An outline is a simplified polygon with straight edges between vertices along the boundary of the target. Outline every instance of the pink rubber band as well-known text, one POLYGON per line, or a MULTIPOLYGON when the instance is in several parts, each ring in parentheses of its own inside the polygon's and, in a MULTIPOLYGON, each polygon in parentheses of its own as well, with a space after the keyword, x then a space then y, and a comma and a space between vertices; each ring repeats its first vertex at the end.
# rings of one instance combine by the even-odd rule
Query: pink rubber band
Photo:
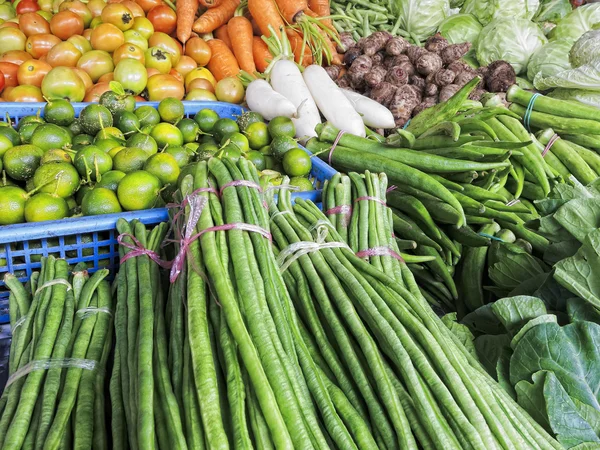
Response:
POLYGON ((361 258, 367 257, 378 256, 390 256, 396 259, 401 262, 404 262, 404 259, 397 253, 391 249, 387 247, 377 247, 357 252, 356 255, 361 258))
POLYGON ((395 185, 391 185, 386 191, 386 193, 392 192, 393 191, 397 189, 398 187, 395 185))
POLYGON ((383 206, 387 206, 387 203, 384 201, 376 197, 368 196, 361 196, 363 197, 359 197, 354 200, 355 203, 361 201, 374 201, 379 203, 383 205, 383 206))
POLYGON ((338 133, 338 134, 333 143, 328 156, 328 161, 329 165, 332 165, 332 157, 333 153, 337 146, 341 138, 345 133, 345 131, 341 130, 338 133))
POLYGON ((542 157, 546 157, 545 156, 551 148, 555 142, 559 139, 560 139, 560 136, 556 134, 554 134, 550 139, 542 152, 542 157))
POLYGON ((229 187, 233 187, 242 186, 250 188, 254 188, 257 189, 261 194, 263 191, 262 187, 259 184, 252 181, 246 180, 234 180, 234 181, 227 183, 220 188, 219 193, 221 195, 222 195, 225 189, 229 187))
POLYGON ((336 215, 338 214, 343 215, 342 226, 348 226, 352 214, 353 208, 349 205, 341 205, 329 209, 324 213, 327 215, 336 215))
POLYGON ((160 266, 164 268, 171 268, 171 262, 162 260, 157 253, 151 250, 144 248, 139 240, 129 233, 122 233, 117 238, 117 242, 122 246, 127 248, 131 250, 131 251, 125 254, 120 260, 120 264, 124 264, 128 260, 134 257, 145 255, 149 257, 153 261, 160 266), (129 237, 135 244, 130 244, 122 240, 126 237, 129 237))

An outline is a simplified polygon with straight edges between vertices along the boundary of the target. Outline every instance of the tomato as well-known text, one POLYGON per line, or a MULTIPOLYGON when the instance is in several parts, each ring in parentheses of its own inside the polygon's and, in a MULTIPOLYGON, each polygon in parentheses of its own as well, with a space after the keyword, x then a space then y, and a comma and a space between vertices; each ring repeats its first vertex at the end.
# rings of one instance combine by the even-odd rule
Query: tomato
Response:
POLYGON ((46 62, 31 59, 25 62, 19 66, 17 73, 17 80, 19 85, 32 85, 40 87, 43 79, 48 72, 52 69, 52 66, 46 62))
POLYGON ((123 6, 127 7, 132 14, 134 18, 139 17, 145 17, 145 14, 143 10, 138 4, 131 0, 125 0, 121 2, 120 2, 123 6))
POLYGON ((95 28, 99 25, 103 23, 101 17, 99 16, 95 16, 90 23, 89 29, 93 30, 95 28))
POLYGON ((6 101, 5 97, 6 98, 7 97, 11 90, 12 90, 17 86, 6 86, 2 92, 2 101, 6 101))
POLYGON ((147 76, 148 78, 154 75, 158 74, 162 73, 161 72, 154 68, 146 68, 147 76))
POLYGON ((20 30, 15 28, 0 28, 0 53, 4 53, 11 50, 25 50, 25 45, 27 38, 24 33, 20 30))
POLYGON ((82 55, 77 64, 77 67, 83 70, 89 75, 93 82, 97 82, 101 76, 114 70, 114 64, 112 58, 109 53, 101 50, 93 50, 82 55))
POLYGON ((152 9, 155 6, 159 5, 163 3, 162 0, 136 0, 136 2, 144 11, 146 13, 152 9))
POLYGON ((150 47, 145 53, 145 66, 148 68, 155 68, 160 72, 164 74, 168 73, 172 67, 172 62, 170 57, 168 53, 162 49, 157 47, 150 47))
POLYGON ((216 84, 216 80, 212 74, 209 70, 203 67, 199 67, 194 69, 186 75, 185 79, 185 83, 186 89, 189 89, 189 85, 194 79, 199 78, 205 79, 209 81, 215 88, 216 84))
POLYGON ((45 100, 39 87, 31 85, 24 85, 15 87, 5 97, 7 101, 12 102, 44 102, 45 100))
POLYGON ((146 86, 148 79, 147 72, 143 64, 139 60, 133 59, 123 59, 116 65, 114 73, 115 81, 120 82, 124 89, 128 92, 134 95, 140 94, 146 86))
POLYGON ((208 90, 204 89, 200 89, 190 89, 185 97, 185 101, 218 101, 214 93, 208 90))
POLYGON ((89 74, 81 69, 76 67, 72 68, 72 69, 80 78, 83 81, 85 88, 86 91, 91 87, 93 86, 93 82, 89 74))
POLYGON ((91 41, 91 34, 93 30, 90 28, 86 28, 88 29, 85 29, 82 35, 86 40, 91 41))
POLYGON ((98 80, 98 83, 107 82, 113 81, 114 79, 114 74, 115 73, 111 72, 101 76, 98 80))
MULTIPOLYGON (((0 24, 0 29, 3 28, 10 28, 19 29, 19 25, 17 23, 11 22, 4 22, 0 24)), ((3 20, 4 19, 0 19, 1 20, 3 20)))
POLYGON ((145 58, 144 51, 137 46, 132 44, 125 43, 113 52, 113 60, 116 65, 123 59, 129 58, 139 60, 143 65, 145 62, 145 58))
POLYGON ((75 35, 70 37, 67 41, 73 44, 82 54, 92 50, 91 44, 90 43, 86 38, 81 35, 75 35))
POLYGON ((28 37, 32 35, 50 33, 50 27, 49 22, 45 19, 39 14, 34 12, 30 12, 24 14, 19 17, 19 26, 21 30, 28 37))
POLYGON ((1 55, 0 60, 6 62, 11 62, 18 65, 22 64, 23 62, 33 58, 30 54, 23 50, 11 50, 1 55))
POLYGON ((183 55, 180 59, 178 63, 174 68, 178 72, 184 77, 190 72, 197 67, 197 64, 191 57, 183 55))
POLYGON ((174 39, 169 36, 169 35, 162 32, 155 32, 148 40, 149 47, 158 47, 164 50, 170 54, 173 66, 177 65, 181 56, 182 52, 180 44, 174 39))
POLYGON ((13 63, 5 62, 0 62, 0 70, 4 76, 6 86, 14 86, 18 85, 17 73, 19 66, 13 63))
POLYGON ((215 92, 216 96, 219 101, 238 104, 242 102, 244 98, 245 94, 244 87, 240 80, 236 77, 228 77, 223 79, 218 82, 215 88, 215 92))
POLYGON ((75 67, 83 54, 70 42, 64 41, 55 46, 47 53, 46 58, 47 63, 54 67, 60 66, 71 67, 75 67))
POLYGON ((98 102, 101 95, 105 92, 111 90, 108 82, 104 82, 102 83, 97 83, 90 89, 86 93, 84 99, 85 102, 98 102))
POLYGON ((8 21, 15 18, 16 16, 16 12, 14 6, 9 3, 2 3, 4 4, 0 4, 0 18, 6 21, 8 21))
POLYGON ((29 37, 27 39, 25 47, 26 51, 34 58, 38 59, 47 54, 50 49, 54 46, 61 42, 61 39, 53 35, 48 33, 49 34, 36 34, 29 37))
POLYGON ((132 29, 125 32, 124 31, 125 43, 133 44, 145 52, 148 48, 148 44, 147 39, 142 36, 138 31, 132 29))
POLYGON ((49 72, 43 80, 41 88, 44 96, 49 99, 66 99, 72 102, 81 102, 85 96, 85 85, 77 73, 70 68, 66 67, 55 67, 49 72))
POLYGON ((214 94, 215 92, 215 88, 213 84, 208 80, 204 78, 196 78, 186 85, 186 91, 189 92, 196 89, 201 89, 209 91, 214 94))
MULTIPOLYGON (((38 3, 41 9, 40 12, 50 13, 52 10, 52 0, 38 0, 38 3)), ((45 19, 49 21, 51 17, 51 15, 48 17, 44 17, 45 19)))
POLYGON ((124 43, 124 36, 122 31, 114 25, 106 23, 102 23, 92 30, 91 37, 91 42, 92 48, 99 50, 103 50, 111 53, 124 43))
POLYGON ((16 6, 15 10, 16 14, 20 15, 26 13, 35 12, 41 9, 36 0, 23 0, 16 6))
POLYGON ((155 31, 159 32, 163 32, 167 34, 171 34, 176 29, 177 19, 177 15, 173 9, 166 5, 158 5, 149 10, 146 17, 150 20, 154 27, 155 31))
POLYGON ((170 76, 171 75, 176 79, 183 84, 184 80, 184 78, 177 70, 173 69, 172 68, 169 72, 170 76))
POLYGON ((50 21, 51 32, 62 40, 66 40, 73 35, 79 35, 83 33, 84 27, 84 19, 74 12, 67 10, 64 11, 61 11, 54 15, 50 21))
POLYGON ((73 0, 71 1, 66 1, 60 4, 59 11, 69 10, 80 16, 84 22, 84 27, 88 28, 93 18, 92 13, 86 4, 79 0, 73 0))
POLYGON ((185 50, 185 54, 193 59, 198 65, 202 67, 207 65, 212 55, 212 51, 206 42, 201 38, 197 37, 193 37, 186 42, 185 50))
POLYGON ((158 74, 149 78, 147 83, 148 97, 149 101, 159 101, 169 97, 173 97, 181 100, 184 96, 185 92, 183 84, 172 76, 167 74, 158 74))
POLYGON ((92 17, 99 17, 106 4, 105 0, 90 0, 87 4, 88 9, 89 9, 92 14, 92 17))
POLYGON ((151 37, 154 32, 154 28, 151 22, 147 18, 143 17, 136 17, 134 20, 134 24, 132 29, 136 31, 140 34, 147 40, 151 37))
POLYGON ((1 71, 0 74, 0 92, 2 92, 4 90, 5 86, 5 80, 4 76, 1 71))
POLYGON ((104 23, 109 23, 114 25, 122 31, 125 31, 129 29, 133 26, 133 15, 131 11, 125 6, 119 3, 111 3, 106 6, 102 11, 101 18, 104 23))

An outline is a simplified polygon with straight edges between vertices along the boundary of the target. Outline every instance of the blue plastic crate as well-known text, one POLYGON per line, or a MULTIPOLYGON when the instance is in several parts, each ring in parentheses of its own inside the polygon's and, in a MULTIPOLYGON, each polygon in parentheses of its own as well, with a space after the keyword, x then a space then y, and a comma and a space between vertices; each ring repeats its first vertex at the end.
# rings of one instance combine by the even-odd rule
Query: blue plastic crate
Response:
MULTIPOLYGON (((9 322, 8 293, 4 285, 3 278, 5 273, 15 273, 23 283, 28 280, 32 272, 39 269, 41 256, 53 255, 65 259, 72 265, 82 262, 88 263, 90 272, 103 268, 116 268, 118 264, 118 246, 115 225, 119 218, 130 220, 137 219, 150 226, 168 220, 168 213, 165 208, 155 209, 100 216, 72 218, 56 221, 22 224, 0 227, 0 327, 9 322)), ((292 201, 298 198, 320 203, 323 183, 337 172, 316 156, 313 160, 311 175, 315 181, 315 191, 298 193, 292 193, 292 201)), ((192 116, 200 110, 208 108, 214 110, 222 117, 235 118, 245 111, 238 105, 220 102, 184 102, 186 116, 192 116)), ((0 115, 4 117, 9 116, 15 123, 22 117, 36 114, 43 109, 45 103, 6 103, 0 103, 0 115)), ((77 114, 90 103, 72 103, 77 114)), ((158 102, 146 102, 142 105, 158 106, 158 102)))

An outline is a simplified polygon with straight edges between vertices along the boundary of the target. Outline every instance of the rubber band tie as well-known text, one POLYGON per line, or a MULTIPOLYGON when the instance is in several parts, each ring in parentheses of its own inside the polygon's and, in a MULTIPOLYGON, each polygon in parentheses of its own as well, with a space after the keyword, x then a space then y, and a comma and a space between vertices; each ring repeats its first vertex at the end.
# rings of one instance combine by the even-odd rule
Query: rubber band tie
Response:
POLYGON ((411 120, 410 118, 402 128, 403 129, 405 130, 409 125, 411 121, 411 120))
POLYGON ((560 139, 560 136, 556 134, 554 134, 550 139, 546 145, 542 152, 542 157, 545 157, 548 152, 554 144, 554 143, 560 139))
POLYGON ((532 131, 530 129, 530 124, 531 114, 533 111, 534 105, 537 98, 541 96, 542 95, 538 93, 534 93, 536 94, 533 94, 527 106, 526 110, 524 114, 523 120, 528 131, 532 131))
POLYGON ((78 368, 88 370, 95 370, 96 368, 97 362, 93 360, 72 358, 49 358, 47 359, 32 361, 19 369, 10 376, 6 384, 5 388, 7 388, 21 377, 25 376, 34 371, 53 369, 78 368))
POLYGON ((52 286, 61 284, 67 286, 67 291, 73 290, 71 285, 67 280, 63 279, 56 279, 47 282, 43 284, 44 285, 38 287, 34 294, 34 296, 38 294, 42 290, 52 286))
POLYGON ((361 201, 373 201, 382 204, 383 206, 387 206, 387 203, 383 200, 380 199, 376 197, 370 196, 361 196, 363 197, 359 197, 354 200, 354 203, 361 201))
POLYGON ((404 259, 397 253, 389 247, 382 246, 380 247, 376 247, 361 251, 357 252, 356 255, 357 257, 362 258, 376 256, 390 256, 396 259, 401 262, 404 262, 404 259))
POLYGON ((521 200, 519 199, 514 199, 510 201, 505 205, 508 206, 512 206, 518 203, 520 203, 521 200))
POLYGON ((342 215, 342 226, 346 227, 349 224, 353 209, 350 205, 340 205, 329 209, 324 213, 327 215, 342 215))
POLYGON ((167 269, 171 267, 171 262, 162 260, 157 253, 151 250, 144 248, 140 241, 131 234, 129 232, 118 235, 117 240, 120 245, 131 250, 120 259, 120 265, 124 264, 129 259, 140 256, 145 255, 161 267, 167 269), (129 238, 134 242, 134 245, 124 241, 125 236, 129 238))
POLYGON ((76 316, 83 320, 84 319, 91 316, 95 315, 99 313, 103 313, 107 314, 112 317, 113 315, 112 311, 108 308, 104 307, 97 308, 99 307, 85 307, 87 308, 83 308, 76 311, 76 316))
POLYGON ((495 236, 490 235, 486 233, 480 232, 478 234, 483 237, 488 238, 492 240, 498 241, 500 242, 504 242, 504 240, 495 236))
POLYGON ((391 185, 386 191, 386 193, 389 193, 398 189, 399 188, 395 185, 391 185))
POLYGON ((345 131, 341 130, 340 130, 333 143, 328 156, 328 161, 329 165, 332 165, 332 159, 333 153, 342 137, 345 133, 345 131))

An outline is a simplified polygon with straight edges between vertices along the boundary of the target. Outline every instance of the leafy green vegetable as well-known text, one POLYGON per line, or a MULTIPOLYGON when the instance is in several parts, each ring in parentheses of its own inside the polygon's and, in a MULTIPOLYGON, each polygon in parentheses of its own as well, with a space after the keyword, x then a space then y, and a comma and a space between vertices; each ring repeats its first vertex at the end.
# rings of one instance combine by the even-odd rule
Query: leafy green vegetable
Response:
POLYGON ((451 313, 444 315, 441 319, 446 326, 454 335, 458 337, 465 347, 474 355, 476 355, 475 347, 473 343, 474 337, 469 328, 465 325, 457 322, 457 313, 451 313))
POLYGON ((558 39, 565 39, 574 42, 585 33, 593 29, 595 24, 600 23, 600 4, 595 3, 582 6, 575 9, 561 20, 555 28, 551 31, 550 36, 551 40, 558 39))
POLYGON ((568 100, 575 101, 592 106, 598 107, 600 108, 600 91, 595 91, 583 89, 576 89, 558 88, 551 91, 548 95, 550 97, 563 100, 568 100))
POLYGON ((575 68, 591 63, 600 57, 600 30, 591 30, 582 35, 572 47, 569 53, 569 60, 572 66, 575 68))
POLYGON ((405 30, 416 40, 423 41, 436 32, 438 27, 449 14, 450 5, 448 0, 403 0, 395 3, 398 7, 398 16, 400 23, 400 27, 405 30))
POLYGON ((554 219, 559 223, 575 238, 583 243, 588 234, 600 227, 600 204, 595 201, 590 201, 590 199, 574 199, 560 207, 554 215, 554 219))
POLYGON ((572 11, 573 9, 569 0, 541 0, 540 5, 533 19, 535 22, 545 22, 558 23, 564 17, 572 11))
POLYGON ((568 53, 572 46, 572 42, 565 40, 556 40, 547 43, 535 51, 529 61, 527 68, 527 76, 530 81, 534 80, 536 75, 539 73, 541 77, 546 77, 555 75, 561 72, 572 68, 568 57, 568 53))
POLYGON ((484 26, 496 19, 508 17, 528 20, 533 18, 539 8, 540 0, 466 0, 460 12, 473 14, 484 26))
POLYGON ((542 300, 535 297, 523 296, 504 298, 497 301, 492 304, 492 311, 498 318, 509 333, 514 335, 530 320, 541 315, 546 314, 546 308, 542 300))
POLYGON ((480 33, 482 31, 483 27, 476 18, 476 17, 471 14, 457 14, 449 17, 440 24, 438 31, 452 44, 466 42, 476 43, 480 33))
POLYGON ((544 76, 541 72, 536 75, 533 81, 535 88, 541 90, 545 90, 555 88, 565 88, 580 89, 594 91, 600 91, 600 59, 577 68, 563 71, 551 76, 544 76))

